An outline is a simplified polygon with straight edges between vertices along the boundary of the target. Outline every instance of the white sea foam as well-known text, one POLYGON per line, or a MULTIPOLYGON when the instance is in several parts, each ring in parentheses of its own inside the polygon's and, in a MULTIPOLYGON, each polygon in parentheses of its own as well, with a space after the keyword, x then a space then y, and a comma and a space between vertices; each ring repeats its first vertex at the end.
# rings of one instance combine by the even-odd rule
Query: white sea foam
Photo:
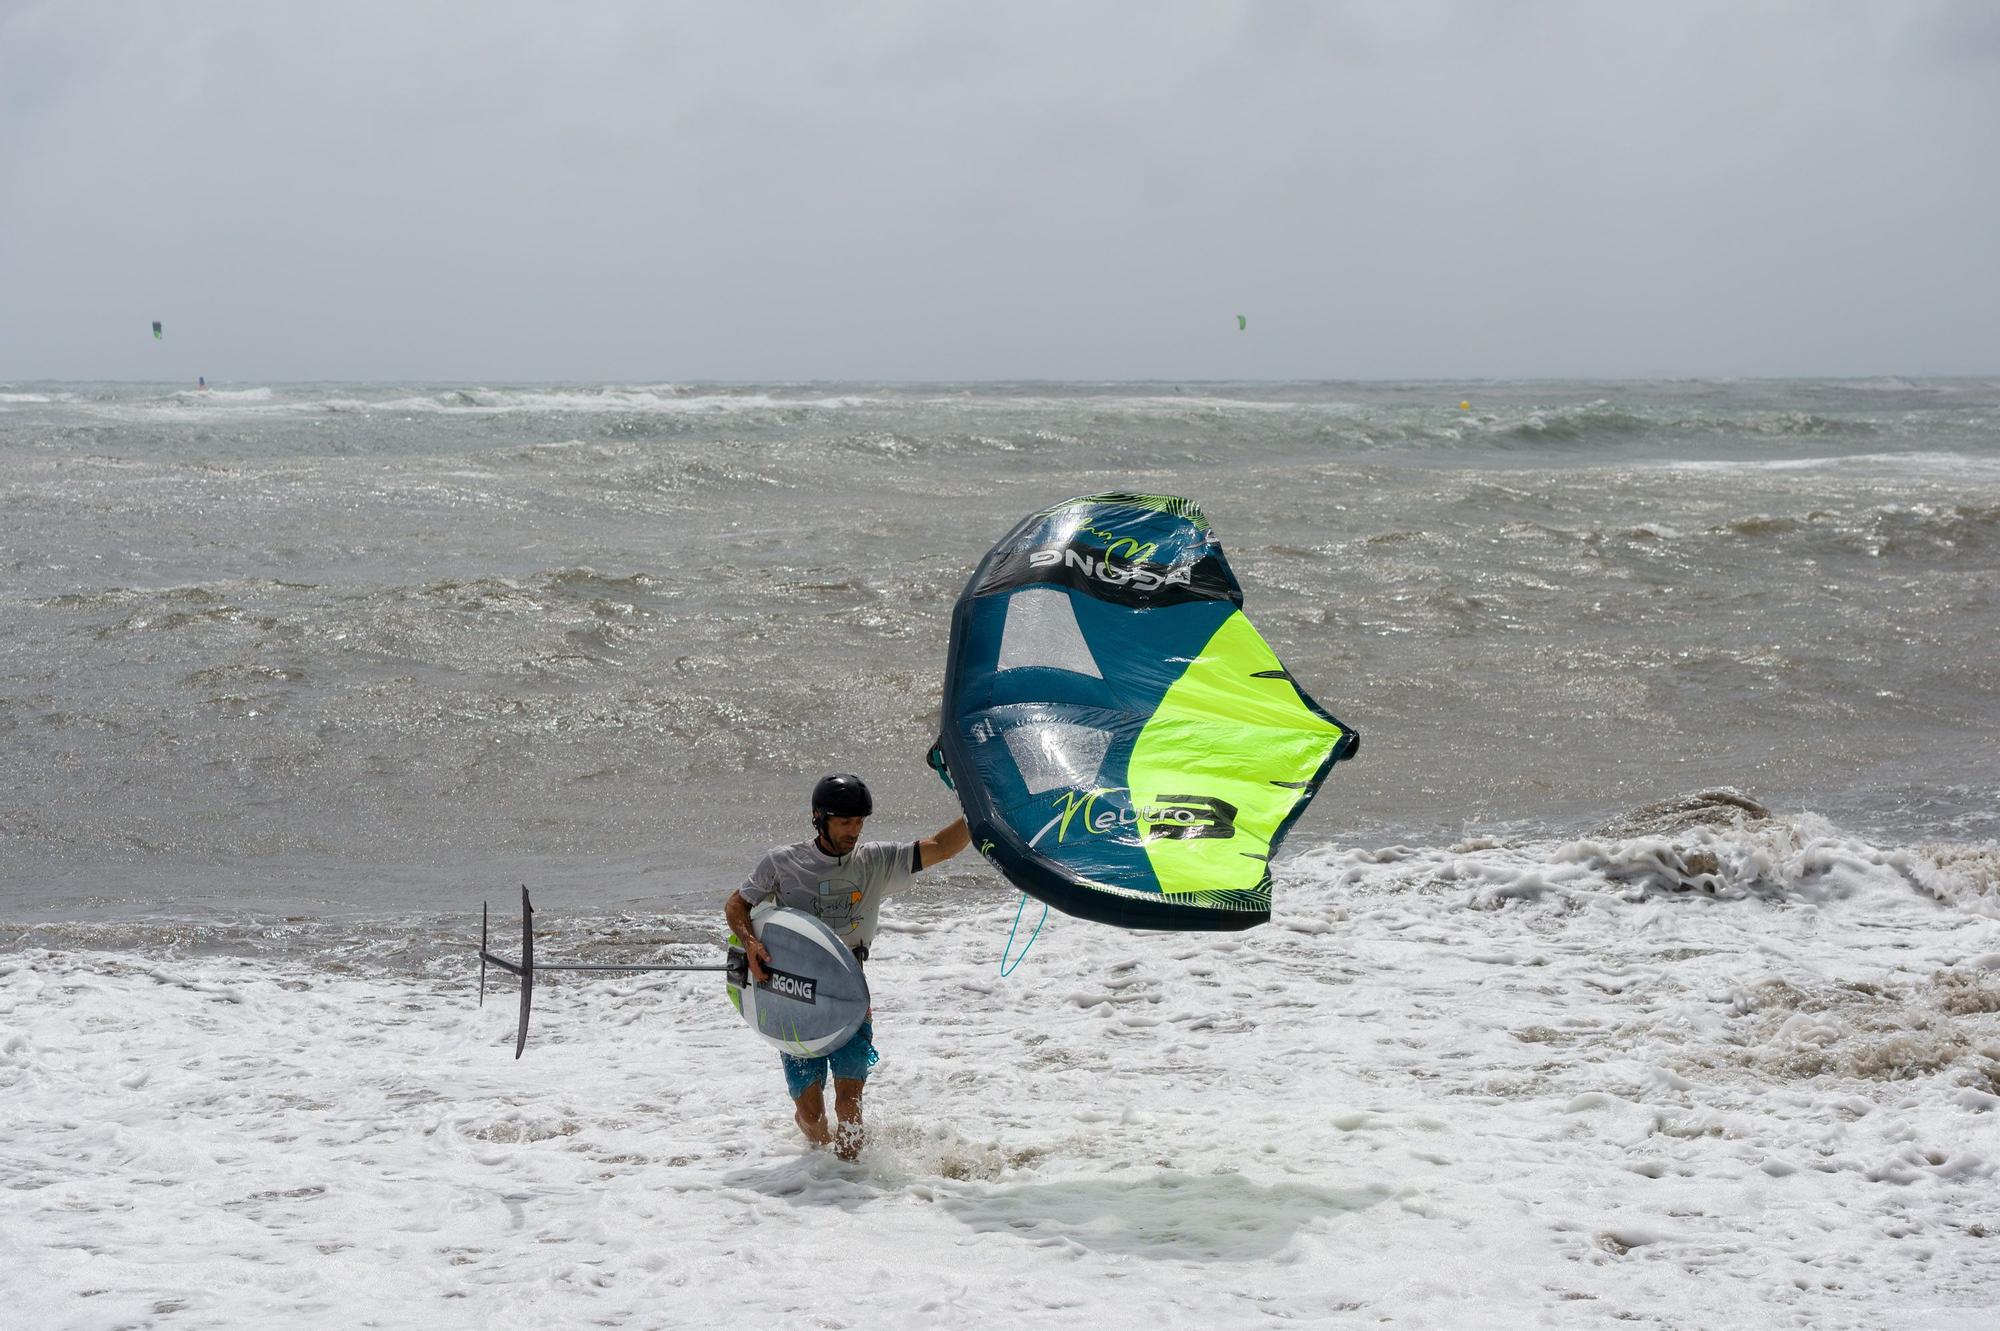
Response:
POLYGON ((1988 479, 2000 473, 2000 459, 1947 452, 1918 452, 1884 453, 1869 453, 1782 459, 1699 459, 1666 461, 1652 464, 1654 470, 1692 472, 1777 472, 1834 469, 1926 474, 1960 474, 1988 479))
POLYGON ((1325 413, 1339 415, 1358 415, 1363 409, 1354 403, 1278 396, 1236 397, 1213 393, 1168 392, 1078 397, 1047 397, 1015 393, 1002 395, 971 392, 920 399, 927 404, 975 408, 1000 413, 1041 414, 1082 410, 1095 412, 1177 416, 1193 413, 1325 413))
POLYGON ((346 395, 298 399, 284 404, 293 411, 329 410, 362 413, 422 413, 446 415, 490 416, 520 414, 614 414, 720 415, 788 410, 837 411, 876 404, 873 399, 856 395, 783 397, 761 392, 680 394, 669 388, 649 389, 530 390, 470 388, 439 393, 383 398, 364 398, 346 395))
MULTIPOLYGON (((512 1061, 512 982, 477 1009, 469 964, 422 977, 286 961, 23 950, 0 956, 0 1093, 10 1108, 0 1232, 15 1323, 53 1331, 121 1325, 787 1327, 1375 1325, 1604 1327, 1625 1320, 1680 1326, 1984 1328, 2000 1298, 1990 1197, 2000 1137, 2000 922, 1991 915, 1993 850, 1945 854, 1874 847, 1800 818, 1585 841, 1317 851, 1283 866, 1273 924, 1241 935, 1142 935, 1053 917, 1023 968, 1002 981, 995 966, 1014 904, 982 869, 894 905, 872 969, 883 1058, 869 1092, 872 1142, 853 1166, 801 1149, 774 1061, 726 1008, 712 976, 544 980, 527 1057, 512 1061)), ((587 947, 543 893, 544 960, 587 947)))
MULTIPOLYGON (((667 385, 620 386, 562 388, 492 388, 477 386, 387 395, 305 389, 180 390, 164 399, 179 409, 202 405, 218 411, 260 407, 283 413, 409 414, 479 416, 557 414, 720 415, 780 411, 834 412, 917 405, 1026 416, 1078 410, 1146 416, 1184 416, 1191 413, 1324 413, 1343 416, 1356 415, 1364 409, 1353 403, 1265 396, 1237 397, 1211 393, 1126 393, 1082 397, 980 392, 883 396, 867 393, 791 393, 761 389, 728 390, 667 385)), ((110 412, 143 410, 159 402, 143 400, 93 405, 110 412)), ((23 396, 21 400, 50 401, 59 399, 23 396)))
POLYGON ((511 389, 463 388, 387 394, 312 388, 259 388, 177 390, 162 397, 87 401, 68 396, 12 395, 21 402, 74 402, 84 414, 123 420, 148 420, 170 411, 174 420, 227 419, 238 415, 259 418, 323 415, 483 417, 577 414, 729 415, 778 411, 841 411, 882 404, 876 399, 854 393, 790 397, 763 391, 680 392, 668 386, 641 388, 511 389))

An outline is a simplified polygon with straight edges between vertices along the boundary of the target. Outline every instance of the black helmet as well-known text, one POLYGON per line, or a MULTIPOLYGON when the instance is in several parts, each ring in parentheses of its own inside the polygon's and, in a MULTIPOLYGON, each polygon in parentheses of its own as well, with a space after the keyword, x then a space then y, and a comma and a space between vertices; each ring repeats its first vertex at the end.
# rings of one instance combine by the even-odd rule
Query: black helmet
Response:
POLYGON ((824 777, 816 784, 812 793, 812 809, 816 818, 821 815, 840 817, 867 817, 873 814, 873 802, 869 790, 860 777, 850 774, 835 774, 824 777))

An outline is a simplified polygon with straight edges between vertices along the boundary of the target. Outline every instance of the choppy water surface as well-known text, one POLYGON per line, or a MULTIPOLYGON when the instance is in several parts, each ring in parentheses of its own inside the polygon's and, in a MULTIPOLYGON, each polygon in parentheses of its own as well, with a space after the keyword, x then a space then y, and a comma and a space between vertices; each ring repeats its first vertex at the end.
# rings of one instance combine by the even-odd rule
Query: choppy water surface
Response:
POLYGON ((1365 737, 1294 833, 1292 845, 1444 844, 1471 833, 1572 836, 1655 800, 1722 785, 1889 844, 1980 843, 2000 836, 2000 676, 1991 662, 2000 627, 2000 382, 1383 385, 268 386, 205 393, 129 385, 0 384, 0 920, 38 921, 159 914, 433 914, 532 882, 596 910, 715 899, 765 846, 800 832, 810 781, 828 768, 859 770, 877 786, 884 835, 926 834, 954 810, 920 759, 932 735, 950 606, 973 563, 1022 513, 1074 494, 1121 488, 1184 494, 1203 504, 1245 585, 1248 610, 1304 685, 1365 737))
POLYGON ((9 1107, 0 1226, 25 1324, 42 1327, 707 1324, 719 1270, 744 1271, 738 1318, 778 1327, 852 1316, 783 1269, 860 1266, 882 1327, 1324 1323, 1330 1311, 1410 1325, 1988 1327, 1997 1296, 1990 1209, 2000 1091, 2000 844, 1995 565, 2000 546, 2000 383, 258 388, 201 394, 136 386, 0 385, 0 1096, 9 1107), (526 1057, 515 1062, 516 982, 495 972, 483 1007, 472 950, 482 898, 512 953, 520 882, 534 884, 541 960, 714 962, 720 897, 765 845, 801 834, 811 780, 850 767, 876 784, 882 836, 930 832, 954 806, 926 769, 951 601, 987 546, 1029 509, 1112 487, 1191 495, 1216 523, 1258 622, 1300 680, 1365 738, 1292 834, 1269 925, 1246 935, 1137 934, 1053 916, 1023 969, 998 976, 1016 898, 972 855, 891 905, 870 968, 883 1062, 868 1094, 869 1143, 852 1166, 802 1148, 777 1068, 706 974, 544 975, 526 1057))

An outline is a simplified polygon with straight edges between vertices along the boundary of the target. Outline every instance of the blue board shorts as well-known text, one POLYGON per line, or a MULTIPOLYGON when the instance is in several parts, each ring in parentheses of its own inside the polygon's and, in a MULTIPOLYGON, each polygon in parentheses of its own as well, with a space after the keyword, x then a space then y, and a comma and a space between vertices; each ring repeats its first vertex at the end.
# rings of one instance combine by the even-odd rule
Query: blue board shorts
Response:
POLYGON ((865 1020, 848 1042, 827 1054, 814 1057, 798 1057, 780 1053, 790 1094, 794 1100, 824 1080, 829 1070, 834 1078, 844 1080, 864 1080, 879 1057, 872 1044, 872 1019, 865 1020))

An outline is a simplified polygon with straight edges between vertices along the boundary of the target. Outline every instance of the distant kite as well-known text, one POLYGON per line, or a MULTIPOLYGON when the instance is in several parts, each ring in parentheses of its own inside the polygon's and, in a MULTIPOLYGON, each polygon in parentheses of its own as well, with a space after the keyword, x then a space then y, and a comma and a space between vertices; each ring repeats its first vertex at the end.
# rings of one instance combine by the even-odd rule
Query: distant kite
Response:
POLYGON ((1246 317, 1240 314, 1236 316, 1239 324, 1239 331, 1244 331, 1247 327, 1247 322, 1246 317))
POLYGON ((157 341, 163 338, 162 322, 155 319, 151 325, 153 335, 157 341))

